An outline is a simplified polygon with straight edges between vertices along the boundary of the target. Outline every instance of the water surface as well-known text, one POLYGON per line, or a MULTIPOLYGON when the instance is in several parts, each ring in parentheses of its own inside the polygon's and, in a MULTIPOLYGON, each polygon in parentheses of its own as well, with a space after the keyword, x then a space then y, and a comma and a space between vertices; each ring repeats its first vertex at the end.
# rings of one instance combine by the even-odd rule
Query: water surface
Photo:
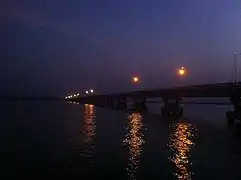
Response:
MULTIPOLYGON (((3 162, 13 162, 8 157, 14 157, 17 169, 13 174, 6 170, 2 175, 6 178, 12 176, 22 178, 43 179, 47 178, 62 179, 183 179, 241 179, 241 147, 240 143, 241 135, 241 128, 239 124, 231 128, 226 128, 225 111, 231 108, 227 105, 220 106, 208 105, 184 105, 184 117, 178 120, 174 119, 163 119, 159 115, 160 104, 148 104, 148 113, 129 112, 99 107, 92 105, 79 105, 66 102, 1 102, 1 138, 4 145, 2 149, 6 156, 3 162)), ((11 164, 9 163, 6 167, 9 171, 11 164)))

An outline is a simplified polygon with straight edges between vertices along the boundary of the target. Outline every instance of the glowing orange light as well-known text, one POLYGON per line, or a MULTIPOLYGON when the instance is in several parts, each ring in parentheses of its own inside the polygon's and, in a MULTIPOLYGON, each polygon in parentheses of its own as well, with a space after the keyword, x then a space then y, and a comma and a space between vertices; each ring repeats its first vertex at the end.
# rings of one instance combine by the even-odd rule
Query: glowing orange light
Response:
POLYGON ((134 83, 138 83, 140 80, 140 78, 136 76, 132 77, 132 79, 134 83))
POLYGON ((182 76, 184 76, 186 73, 186 69, 183 67, 182 67, 178 70, 178 74, 182 76))

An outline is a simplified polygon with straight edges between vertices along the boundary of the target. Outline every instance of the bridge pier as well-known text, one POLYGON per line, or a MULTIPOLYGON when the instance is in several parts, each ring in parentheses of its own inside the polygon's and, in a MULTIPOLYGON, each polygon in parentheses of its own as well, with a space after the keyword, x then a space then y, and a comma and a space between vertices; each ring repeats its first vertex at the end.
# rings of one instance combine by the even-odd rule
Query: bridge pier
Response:
POLYGON ((117 99, 113 99, 112 106, 113 108, 118 109, 126 109, 126 105, 127 107, 126 102, 126 98, 115 98, 117 99))
POLYGON ((146 103, 146 98, 133 98, 132 101, 132 106, 131 110, 140 111, 146 111, 147 110, 146 103))
POLYGON ((97 99, 93 104, 97 105, 98 106, 102 106, 100 107, 106 106, 106 101, 103 99, 97 99))
POLYGON ((163 98, 164 105, 161 109, 163 118, 164 117, 173 116, 178 116, 178 117, 183 115, 183 109, 180 105, 180 100, 181 98, 179 97, 177 98, 163 98), (174 99, 174 103, 173 101, 174 99))
POLYGON ((103 107, 104 106, 107 107, 105 106, 110 106, 110 102, 109 99, 106 98, 102 99, 101 103, 103 107))
POLYGON ((106 98, 106 106, 108 106, 114 108, 114 100, 112 98, 108 98, 107 100, 106 98))
POLYGON ((239 93, 235 93, 230 97, 230 101, 232 102, 234 109, 235 110, 226 112, 227 122, 228 125, 232 125, 236 122, 234 121, 237 120, 241 121, 241 92, 237 92, 239 93))

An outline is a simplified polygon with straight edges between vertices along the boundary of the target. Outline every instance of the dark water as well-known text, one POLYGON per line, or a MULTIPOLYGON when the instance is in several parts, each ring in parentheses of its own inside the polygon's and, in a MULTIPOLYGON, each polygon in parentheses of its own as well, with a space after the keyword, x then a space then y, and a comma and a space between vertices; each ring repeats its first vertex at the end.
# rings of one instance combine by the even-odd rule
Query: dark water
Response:
MULTIPOLYGON (((65 102, 6 102, 1 104, 1 118, 2 162, 3 166, 1 176, 5 179, 13 178, 18 179, 89 179, 179 179, 183 180, 190 179, 241 179, 241 128, 239 124, 230 128, 226 128, 225 111, 228 107, 204 106, 193 106, 184 107, 184 117, 178 120, 170 119, 163 120, 160 116, 147 113, 127 112, 98 107, 91 105, 78 105, 65 102)), ((159 111, 159 108, 149 105, 149 112, 159 111)))

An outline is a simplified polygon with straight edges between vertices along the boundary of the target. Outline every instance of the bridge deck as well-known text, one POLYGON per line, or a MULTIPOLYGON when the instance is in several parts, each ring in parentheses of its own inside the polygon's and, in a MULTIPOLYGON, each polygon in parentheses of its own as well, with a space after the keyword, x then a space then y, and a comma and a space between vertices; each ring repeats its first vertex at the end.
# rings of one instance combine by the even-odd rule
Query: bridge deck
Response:
POLYGON ((211 84, 199 85, 188 86, 169 88, 161 89, 145 90, 128 92, 122 93, 112 94, 92 95, 94 96, 79 97, 75 99, 87 99, 108 98, 126 98, 131 97, 142 98, 163 97, 230 97, 234 92, 240 94, 241 92, 241 82, 236 84, 230 83, 211 84))

